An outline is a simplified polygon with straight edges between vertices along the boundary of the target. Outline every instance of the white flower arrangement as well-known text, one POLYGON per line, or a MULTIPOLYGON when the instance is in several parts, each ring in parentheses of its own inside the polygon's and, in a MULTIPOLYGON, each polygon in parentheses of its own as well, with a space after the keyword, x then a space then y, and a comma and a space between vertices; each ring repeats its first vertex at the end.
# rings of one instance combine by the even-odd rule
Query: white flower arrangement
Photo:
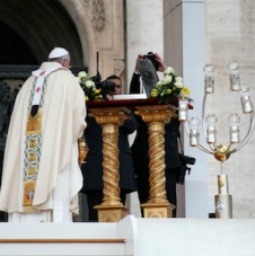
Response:
POLYGON ((170 99, 173 98, 188 98, 190 94, 190 92, 189 88, 185 87, 184 86, 183 82, 183 78, 179 76, 177 77, 175 76, 175 72, 174 68, 170 67, 167 67, 164 72, 164 78, 161 80, 157 82, 156 87, 151 90, 151 97, 156 98, 160 98, 160 102, 163 103, 169 103, 170 99))
POLYGON ((101 100, 103 99, 103 95, 101 94, 101 90, 96 88, 95 82, 92 80, 91 79, 87 72, 83 71, 81 71, 78 73, 78 77, 79 83, 85 94, 85 99, 86 101, 91 100, 101 100))

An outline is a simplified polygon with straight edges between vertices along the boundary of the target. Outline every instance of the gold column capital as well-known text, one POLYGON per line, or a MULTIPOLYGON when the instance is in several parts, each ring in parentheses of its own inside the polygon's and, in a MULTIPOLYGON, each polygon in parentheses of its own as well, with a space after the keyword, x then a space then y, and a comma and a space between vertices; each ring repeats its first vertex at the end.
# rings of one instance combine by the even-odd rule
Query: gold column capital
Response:
POLYGON ((170 122, 172 118, 176 117, 177 115, 176 113, 172 111, 170 105, 155 105, 151 106, 142 106, 136 107, 137 111, 135 111, 135 114, 139 115, 142 117, 143 121, 147 123, 156 122, 160 122, 165 124, 170 122))
POLYGON ((113 108, 100 108, 90 109, 89 112, 89 116, 94 117, 97 123, 101 125, 107 124, 111 124, 121 126, 128 117, 124 112, 122 107, 117 107, 113 108))

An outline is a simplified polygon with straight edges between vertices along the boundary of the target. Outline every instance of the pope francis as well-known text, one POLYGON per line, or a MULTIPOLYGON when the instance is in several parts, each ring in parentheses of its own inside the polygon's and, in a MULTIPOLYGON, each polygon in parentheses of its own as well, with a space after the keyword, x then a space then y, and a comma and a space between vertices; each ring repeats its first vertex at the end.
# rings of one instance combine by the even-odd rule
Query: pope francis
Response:
POLYGON ((72 213, 78 213, 79 209, 78 202, 78 193, 82 185, 82 177, 78 162, 78 140, 82 135, 86 125, 85 121, 86 111, 84 94, 77 80, 69 70, 70 62, 70 56, 67 50, 57 46, 49 54, 48 61, 43 63, 38 70, 34 71, 21 88, 17 97, 11 119, 6 144, 3 168, 2 183, 0 194, 0 210, 8 212, 8 222, 72 222, 72 213))

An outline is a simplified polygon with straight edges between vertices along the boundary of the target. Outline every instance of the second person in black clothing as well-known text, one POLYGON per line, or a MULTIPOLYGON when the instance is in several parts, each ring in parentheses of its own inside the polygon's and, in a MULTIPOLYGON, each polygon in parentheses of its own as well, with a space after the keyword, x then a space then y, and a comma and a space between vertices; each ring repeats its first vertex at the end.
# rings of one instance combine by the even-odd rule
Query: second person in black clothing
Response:
MULTIPOLYGON (((133 143, 131 147, 133 154, 134 164, 135 168, 135 172, 137 176, 138 193, 140 204, 146 203, 149 199, 149 189, 150 191, 149 177, 150 173, 149 168, 149 152, 148 133, 148 129, 147 124, 140 118, 142 117, 137 116, 138 127, 136 136, 133 143)), ((181 163, 179 159, 178 148, 179 126, 179 121, 176 119, 172 119, 169 123, 165 125, 165 161, 166 167, 165 171, 166 183, 166 193, 168 201, 173 205, 177 207, 176 184, 177 176, 181 166, 181 163)), ((130 93, 141 93, 141 86, 139 70, 139 61, 143 59, 143 55, 139 54, 137 58, 135 69, 132 78, 130 86, 130 93)), ((158 71, 164 71, 166 68, 166 66, 158 54, 156 54, 156 59, 159 64, 158 71)), ((173 212, 173 217, 176 217, 176 208, 173 212)))

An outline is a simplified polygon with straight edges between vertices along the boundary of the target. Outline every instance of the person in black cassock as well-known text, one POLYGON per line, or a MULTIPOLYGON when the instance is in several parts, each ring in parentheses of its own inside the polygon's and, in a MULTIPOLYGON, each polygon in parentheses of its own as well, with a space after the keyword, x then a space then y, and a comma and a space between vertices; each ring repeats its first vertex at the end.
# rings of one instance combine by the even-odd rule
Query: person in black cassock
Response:
MULTIPOLYGON (((86 139, 89 150, 86 160, 86 163, 81 166, 84 179, 83 183, 83 187, 80 192, 86 194, 87 198, 88 211, 89 221, 98 221, 98 213, 94 206, 101 204, 103 199, 103 170, 102 163, 103 159, 102 150, 103 146, 102 135, 102 127, 96 122, 94 118, 87 116, 86 120, 87 124, 87 127, 84 134, 86 139)), ((120 175, 120 187, 121 191, 120 195, 121 201, 125 206, 126 195, 136 190, 137 188, 132 155, 128 139, 128 135, 134 132, 137 127, 137 123, 133 114, 131 114, 128 120, 125 121, 123 125, 119 127, 119 161, 120 165, 119 169, 120 175)), ((122 93, 122 81, 118 76, 112 75, 105 80, 115 83, 115 91, 111 92, 109 91, 106 96, 108 100, 112 100, 113 95, 122 93)))
MULTIPOLYGON (((140 204, 146 203, 149 199, 149 191, 150 187, 149 180, 149 158, 148 129, 147 124, 142 120, 140 116, 136 116, 138 124, 137 133, 131 148, 133 155, 135 170, 137 177, 137 185, 138 193, 140 204)), ((171 120, 171 122, 165 125, 165 161, 166 167, 165 171, 166 183, 166 192, 167 198, 170 203, 176 207, 177 205, 176 186, 177 176, 179 171, 181 167, 181 163, 179 159, 178 148, 178 137, 180 136, 179 129, 179 122, 176 118, 171 120)), ((144 60, 144 55, 139 54, 137 57, 136 64, 133 75, 131 80, 130 89, 130 94, 137 93, 141 93, 141 85, 140 78, 139 61, 144 60)), ((155 59, 158 63, 157 67, 157 71, 163 72, 166 68, 166 66, 161 58, 158 54, 155 54, 155 59)), ((176 208, 173 211, 173 217, 176 217, 176 208)))

